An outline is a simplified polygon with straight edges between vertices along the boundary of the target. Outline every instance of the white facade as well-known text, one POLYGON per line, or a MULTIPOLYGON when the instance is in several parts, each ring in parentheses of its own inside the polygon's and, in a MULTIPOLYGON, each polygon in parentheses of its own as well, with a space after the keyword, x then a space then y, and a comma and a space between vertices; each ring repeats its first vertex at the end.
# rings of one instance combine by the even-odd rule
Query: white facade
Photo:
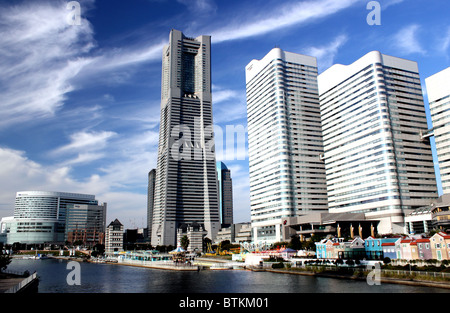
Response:
POLYGON ((116 219, 110 223, 106 229, 105 238, 105 255, 110 256, 119 253, 123 251, 123 244, 124 228, 118 219, 116 219))
POLYGON ((353 212, 365 212, 367 218, 375 218, 380 220, 378 234, 402 232, 405 212, 427 205, 437 196, 437 192, 431 148, 428 139, 422 136, 428 129, 417 63, 412 61, 384 55, 377 51, 372 51, 350 65, 334 65, 318 76, 324 147, 324 157, 326 169, 329 207, 330 213, 353 212))
POLYGON ((437 156, 438 160, 443 192, 445 194, 450 193, 450 67, 425 79, 429 103, 434 135, 435 139, 437 156))
POLYGON ((282 238, 282 225, 285 218, 320 210, 327 210, 327 200, 324 163, 320 159, 323 149, 319 103, 317 85, 317 60, 313 57, 287 52, 275 47, 262 60, 252 60, 246 67, 246 83, 248 130, 250 184, 251 218, 254 242, 276 242, 282 238))
POLYGON ((7 243, 12 244, 16 242, 33 244, 48 243, 63 243, 65 238, 65 228, 67 207, 71 205, 99 205, 94 195, 62 192, 34 191, 21 191, 16 193, 14 213, 14 218, 10 224, 9 232, 7 235, 7 243))

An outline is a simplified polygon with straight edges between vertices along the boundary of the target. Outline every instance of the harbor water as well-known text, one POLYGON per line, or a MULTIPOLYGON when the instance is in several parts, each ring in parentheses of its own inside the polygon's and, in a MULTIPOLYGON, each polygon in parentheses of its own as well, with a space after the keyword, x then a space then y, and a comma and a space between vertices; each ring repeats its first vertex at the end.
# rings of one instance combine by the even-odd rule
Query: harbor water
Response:
POLYGON ((449 289, 383 283, 379 285, 370 285, 365 281, 361 281, 265 272, 256 272, 245 270, 212 270, 190 271, 172 271, 122 265, 89 263, 83 262, 79 263, 79 284, 70 283, 69 277, 73 274, 72 269, 65 260, 51 259, 34 260, 20 259, 14 259, 8 267, 8 271, 22 272, 28 270, 31 274, 36 270, 40 278, 39 287, 39 293, 448 293, 449 289))

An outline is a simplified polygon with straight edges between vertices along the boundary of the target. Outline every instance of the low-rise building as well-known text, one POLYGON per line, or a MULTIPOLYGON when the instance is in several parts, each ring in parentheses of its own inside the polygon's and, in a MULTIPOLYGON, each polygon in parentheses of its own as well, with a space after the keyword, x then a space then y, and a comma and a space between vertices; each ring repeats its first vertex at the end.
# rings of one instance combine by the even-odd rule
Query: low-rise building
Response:
POLYGON ((442 232, 441 232, 434 234, 430 239, 431 250, 432 254, 432 258, 438 260, 438 261, 450 259, 450 235, 447 235, 449 234, 442 232))
POLYGON ((117 218, 114 221, 110 223, 106 229, 105 240, 105 255, 110 256, 123 252, 123 243, 124 231, 124 227, 117 218))

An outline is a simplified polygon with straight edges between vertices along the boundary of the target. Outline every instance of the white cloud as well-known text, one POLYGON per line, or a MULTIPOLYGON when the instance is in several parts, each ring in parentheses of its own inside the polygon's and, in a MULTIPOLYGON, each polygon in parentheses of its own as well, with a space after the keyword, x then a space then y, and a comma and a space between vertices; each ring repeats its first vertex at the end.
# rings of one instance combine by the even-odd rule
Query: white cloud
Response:
POLYGON ((443 41, 442 38, 439 40, 442 40, 442 44, 440 48, 441 51, 443 52, 447 52, 447 51, 450 46, 450 27, 448 27, 447 30, 446 34, 444 36, 443 41))
POLYGON ((256 17, 242 17, 238 20, 234 21, 231 26, 227 26, 212 33, 212 42, 221 42, 231 40, 241 39, 249 37, 262 35, 271 32, 287 27, 302 23, 308 22, 334 14, 359 2, 359 0, 342 0, 338 1, 332 0, 321 0, 317 1, 304 1, 293 4, 285 5, 279 9, 275 8, 264 16, 253 15, 256 17))
POLYGON ((95 46, 91 24, 84 18, 80 26, 69 25, 66 20, 68 13, 66 9, 66 1, 54 1, 52 2, 35 3, 31 2, 27 5, 2 7, 0 11, 0 73, 0 126, 4 127, 16 123, 44 116, 52 116, 58 108, 62 106, 68 92, 75 90, 70 81, 91 61, 83 56, 95 46))
POLYGON ((75 133, 70 136, 70 143, 56 149, 51 153, 56 154, 70 153, 74 151, 84 153, 92 151, 97 151, 103 149, 106 145, 108 140, 117 134, 117 133, 109 131, 91 132, 82 131, 75 133))
POLYGON ((416 24, 412 24, 403 28, 395 34, 393 38, 394 44, 402 53, 407 54, 411 54, 415 53, 424 54, 427 52, 423 49, 417 37, 418 35, 418 31, 420 30, 420 26, 416 24))
MULTIPOLYGON (((14 211, 14 200, 16 192, 27 190, 35 190, 69 192, 91 194, 95 195, 97 200, 108 203, 108 208, 107 213, 108 219, 119 218, 128 228, 130 218, 141 218, 146 215, 147 198, 146 193, 146 188, 141 188, 143 192, 134 190, 123 191, 115 190, 114 186, 121 184, 126 184, 128 176, 135 175, 139 171, 127 166, 136 165, 124 162, 122 174, 128 170, 131 172, 126 175, 113 175, 110 173, 107 175, 92 175, 84 180, 78 180, 72 177, 71 172, 71 168, 67 166, 48 166, 41 164, 29 159, 23 151, 14 150, 0 147, 0 163, 9 165, 0 167, 0 176, 4 182, 8 182, 7 184, 3 184, 0 193, 0 217, 12 216, 14 211)), ((149 171, 141 171, 141 181, 146 184, 146 174, 149 171)), ((115 168, 119 168, 119 161, 115 168)))
POLYGON ((318 63, 319 73, 333 65, 336 56, 339 50, 348 40, 347 35, 340 35, 334 39, 330 44, 326 46, 316 47, 309 47, 304 50, 304 54, 316 57, 318 63))

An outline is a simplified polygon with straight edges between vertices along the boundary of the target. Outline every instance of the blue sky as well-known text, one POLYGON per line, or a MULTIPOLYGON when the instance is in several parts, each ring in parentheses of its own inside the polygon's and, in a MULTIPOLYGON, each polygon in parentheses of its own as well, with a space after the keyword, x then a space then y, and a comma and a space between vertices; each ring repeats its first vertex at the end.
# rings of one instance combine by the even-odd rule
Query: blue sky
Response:
MULTIPOLYGON (((80 25, 69 25, 67 18, 70 14, 66 7, 68 0, 0 0, 0 217, 13 215, 15 192, 23 190, 44 190, 95 194, 99 201, 108 203, 108 223, 117 217, 127 228, 146 227, 147 174, 156 164, 160 111, 161 50, 168 41, 170 29, 177 29, 192 37, 212 35, 213 122, 225 132, 226 127, 246 127, 245 66, 253 59, 260 59, 276 45, 287 51, 317 56, 320 73, 334 63, 349 64, 372 50, 418 62, 426 101, 425 78, 450 66, 450 2, 442 0, 381 0, 381 25, 368 25, 366 18, 369 13, 366 0, 321 0, 309 1, 255 0, 129 0, 79 0, 82 16, 80 25)), ((235 222, 250 221, 248 162, 245 149, 239 148, 233 156, 228 148, 221 157, 231 170, 234 186, 235 222)), ((225 136, 223 143, 231 140, 225 136)))

